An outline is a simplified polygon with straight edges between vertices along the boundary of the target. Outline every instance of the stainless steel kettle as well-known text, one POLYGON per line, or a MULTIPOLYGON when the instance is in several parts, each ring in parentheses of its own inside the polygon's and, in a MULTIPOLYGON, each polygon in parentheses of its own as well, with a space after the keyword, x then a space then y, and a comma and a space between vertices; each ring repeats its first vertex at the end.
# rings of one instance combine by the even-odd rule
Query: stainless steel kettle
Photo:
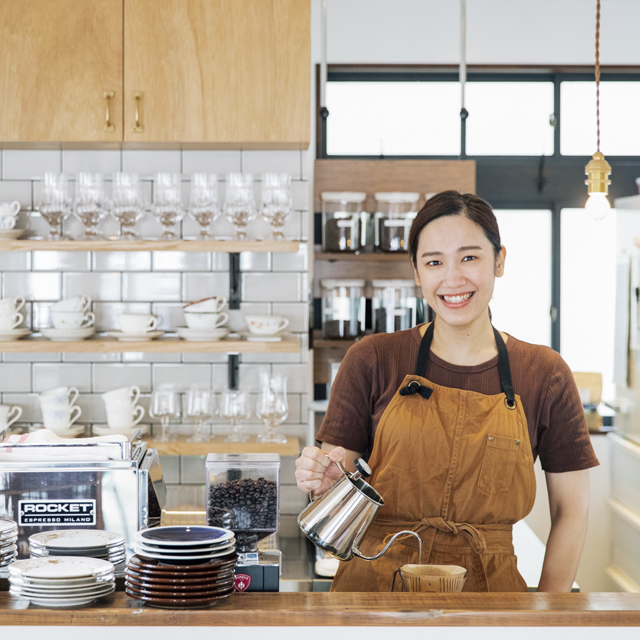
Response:
POLYGON ((399 536, 411 535, 419 540, 419 563, 422 553, 421 540, 417 533, 408 530, 397 532, 377 555, 370 557, 362 555, 357 547, 375 516, 378 508, 384 504, 383 497, 363 479, 371 475, 371 471, 365 461, 359 458, 355 461, 357 471, 353 473, 347 471, 338 463, 342 475, 335 485, 317 499, 310 493, 311 502, 298 516, 298 525, 305 535, 317 546, 336 558, 347 561, 356 556, 366 560, 379 559, 399 536))

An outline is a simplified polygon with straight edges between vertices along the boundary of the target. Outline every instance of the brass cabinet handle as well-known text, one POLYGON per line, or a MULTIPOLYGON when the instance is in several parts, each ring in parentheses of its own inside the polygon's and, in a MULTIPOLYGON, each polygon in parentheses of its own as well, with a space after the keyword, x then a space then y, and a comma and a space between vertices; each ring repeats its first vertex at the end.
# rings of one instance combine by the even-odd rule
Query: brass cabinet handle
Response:
POLYGON ((134 92, 133 96, 135 104, 135 111, 133 131, 137 133, 144 131, 144 127, 141 122, 141 102, 143 98, 143 92, 134 92))
POLYGON ((111 101, 114 97, 114 91, 104 92, 103 95, 106 101, 106 116, 104 128, 104 132, 111 132, 115 131, 115 125, 111 122, 110 111, 111 101))

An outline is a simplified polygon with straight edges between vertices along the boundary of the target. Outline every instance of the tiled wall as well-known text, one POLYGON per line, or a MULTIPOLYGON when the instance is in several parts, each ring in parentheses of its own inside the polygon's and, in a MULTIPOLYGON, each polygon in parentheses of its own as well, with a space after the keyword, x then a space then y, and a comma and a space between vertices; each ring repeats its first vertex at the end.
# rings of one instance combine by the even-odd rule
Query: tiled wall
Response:
MULTIPOLYGON (((78 294, 90 294, 98 331, 117 329, 114 316, 121 311, 152 312, 162 316, 161 329, 170 330, 184 324, 181 306, 186 302, 212 295, 229 295, 228 253, 142 252, 0 252, 2 297, 21 295, 27 299, 25 324, 35 330, 48 326, 48 307, 57 300, 78 294)), ((72 175, 79 170, 102 172, 108 181, 112 172, 123 170, 141 173, 148 199, 152 199, 152 175, 159 171, 181 172, 184 176, 183 196, 187 202, 189 173, 201 171, 218 173, 220 182, 219 199, 224 197, 224 174, 238 170, 255 174, 257 202, 260 196, 260 174, 271 171, 291 173, 295 213, 285 229, 286 236, 306 239, 309 234, 309 152, 285 151, 117 151, 2 150, 0 162, 0 201, 18 200, 22 206, 19 226, 28 226, 30 235, 46 236, 48 226, 39 215, 27 213, 39 204, 40 180, 43 171, 65 171, 72 175)), ((227 384, 226 354, 90 354, 4 353, 0 365, 0 389, 2 402, 23 407, 22 425, 38 424, 41 419, 37 393, 58 386, 77 386, 82 415, 77 423, 102 424, 106 418, 100 393, 125 385, 139 385, 146 414, 141 424, 154 422, 147 417, 150 393, 159 383, 174 382, 187 388, 191 381, 218 391, 227 384)), ((309 265, 308 245, 303 244, 299 253, 241 253, 242 285, 242 309, 230 312, 230 328, 243 329, 245 313, 269 313, 285 315, 291 321, 290 330, 300 343, 299 353, 276 355, 245 354, 240 357, 240 386, 257 393, 260 370, 288 375, 289 415, 281 431, 304 439, 308 402, 311 398, 312 375, 308 349, 309 265)), ((162 460, 167 481, 172 484, 203 484, 205 458, 170 456, 162 460)), ((283 458, 282 513, 298 513, 306 498, 294 487, 293 458, 283 458)), ((145 236, 160 236, 161 226, 149 215, 138 223, 138 231, 145 236)), ((258 219, 248 229, 249 238, 268 236, 269 227, 258 219)), ((183 238, 197 235, 198 224, 185 217, 180 227, 183 238)), ((212 227, 216 235, 232 235, 232 226, 221 218, 212 227)), ((68 233, 75 236, 83 231, 79 222, 71 217, 64 225, 68 233)), ((117 233, 117 224, 108 217, 101 226, 106 233, 117 233)), ((258 432, 262 426, 256 417, 247 422, 247 432, 258 432)), ((228 427, 218 419, 214 425, 214 433, 226 433, 228 427)), ((192 429, 185 421, 180 428, 187 432, 192 429)))

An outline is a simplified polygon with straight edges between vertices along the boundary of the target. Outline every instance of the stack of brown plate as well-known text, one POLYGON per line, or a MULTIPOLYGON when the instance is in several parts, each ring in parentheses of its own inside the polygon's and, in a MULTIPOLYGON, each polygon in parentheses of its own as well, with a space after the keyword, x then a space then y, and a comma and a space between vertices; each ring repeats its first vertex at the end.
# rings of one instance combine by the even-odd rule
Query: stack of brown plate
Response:
POLYGON ((125 572, 126 580, 126 593, 131 597, 142 601, 154 607, 174 609, 198 608, 208 606, 221 599, 230 596, 234 590, 234 573, 237 557, 234 552, 203 564, 166 565, 155 559, 134 555, 128 560, 125 572))

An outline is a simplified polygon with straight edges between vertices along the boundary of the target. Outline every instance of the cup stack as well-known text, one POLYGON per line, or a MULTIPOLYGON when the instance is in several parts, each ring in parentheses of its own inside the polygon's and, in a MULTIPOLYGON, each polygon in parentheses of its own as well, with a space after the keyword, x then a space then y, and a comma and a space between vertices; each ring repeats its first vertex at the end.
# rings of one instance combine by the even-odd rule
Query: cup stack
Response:
POLYGON ((17 555, 17 547, 18 529, 17 525, 14 521, 0 518, 0 567, 5 567, 14 562, 17 555))
POLYGON ((95 530, 70 529, 66 530, 48 531, 35 534, 29 537, 30 553, 32 558, 51 556, 79 556, 95 558, 106 560, 116 565, 126 561, 126 540, 122 535, 106 531, 95 530))

